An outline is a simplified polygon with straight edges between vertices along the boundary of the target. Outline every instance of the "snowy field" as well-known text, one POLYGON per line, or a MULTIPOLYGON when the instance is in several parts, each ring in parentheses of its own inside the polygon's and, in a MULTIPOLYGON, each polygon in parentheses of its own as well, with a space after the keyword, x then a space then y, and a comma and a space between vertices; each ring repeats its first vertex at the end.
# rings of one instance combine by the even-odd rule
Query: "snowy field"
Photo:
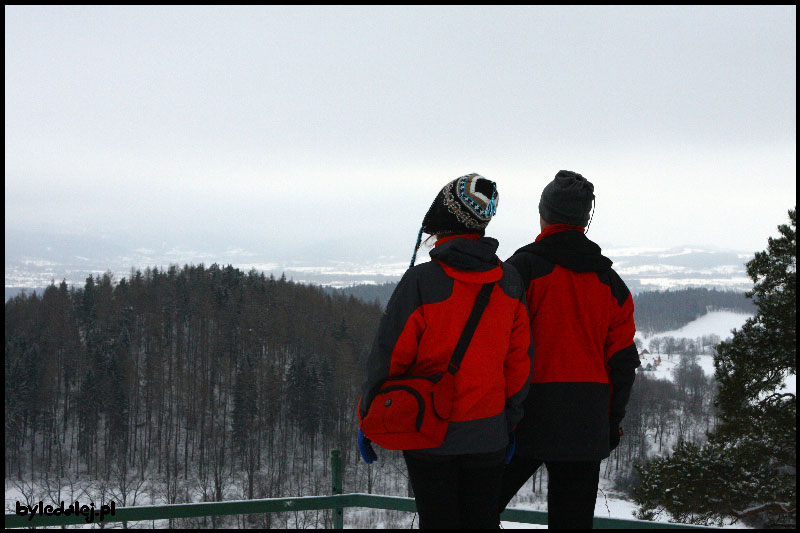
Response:
MULTIPOLYGON (((636 518, 633 513, 639 508, 633 502, 626 500, 615 494, 611 487, 611 481, 601 478, 595 506, 594 517, 635 520, 636 518)), ((547 511, 547 502, 544 500, 527 503, 520 502, 512 503, 511 507, 519 509, 527 509, 543 511, 547 511)), ((515 522, 504 522, 500 523, 504 529, 548 529, 545 525, 528 524, 515 522)), ((665 518, 657 521, 669 522, 665 518)), ((527 490, 527 487, 521 490, 523 491, 527 490)))
POLYGON ((732 336, 731 330, 735 328, 739 328, 753 315, 729 311, 712 311, 702 316, 679 329, 671 331, 656 333, 652 337, 666 337, 671 336, 677 338, 690 338, 692 339, 706 335, 716 334, 723 340, 732 336))
MULTIPOLYGON (((611 481, 601 477, 595 505, 594 516, 598 518, 607 518, 636 520, 634 513, 639 509, 634 502, 624 499, 624 495, 614 492, 611 481)), ((519 502, 519 496, 517 496, 510 507, 521 509, 528 509, 546 511, 547 505, 544 499, 526 503, 519 502)), ((546 529, 547 526, 504 521, 501 524, 504 529, 546 529)), ((670 520, 668 513, 664 513, 654 521, 669 524, 670 520)), ((733 526, 727 525, 723 528, 746 528, 740 524, 733 526)), ((528 485, 519 492, 524 493, 530 485, 530 480, 528 485)))
MULTIPOLYGON (((751 315, 729 311, 712 311, 679 329, 655 334, 647 338, 637 335, 646 348, 649 340, 655 337, 664 338, 668 337, 693 339, 714 334, 724 340, 732 337, 731 330, 740 328, 751 315)), ((680 355, 674 353, 670 360, 664 353, 658 354, 642 355, 640 359, 643 367, 650 363, 656 368, 647 375, 657 379, 672 380, 672 371, 680 361, 680 355), (659 356, 662 362, 656 366, 655 361, 659 356)), ((700 354, 697 360, 698 364, 708 376, 714 376, 713 356, 708 354, 700 354)))
MULTIPOLYGON (((714 334, 723 340, 731 338, 733 329, 738 329, 753 315, 729 311, 712 311, 679 329, 670 331, 657 333, 647 338, 637 335, 642 342, 644 347, 648 347, 648 341, 655 337, 664 338, 668 337, 693 339, 714 334)), ((656 368, 652 372, 648 372, 648 376, 657 379, 671 380, 673 376, 673 370, 680 363, 680 354, 674 354, 670 360, 662 353, 639 356, 643 367, 650 363, 656 368), (659 356, 662 361, 657 367, 654 363, 659 356)), ((708 354, 699 354, 696 362, 708 376, 713 376, 715 371, 713 361, 713 356, 708 354)), ((787 392, 796 393, 796 375, 788 375, 785 380, 785 385, 779 392, 787 392)))
MULTIPOLYGON (((648 363, 652 364, 654 370, 646 372, 647 378, 658 379, 673 381, 673 370, 679 365, 681 358, 680 354, 674 354, 670 360, 666 354, 655 354, 653 355, 644 355, 640 356, 640 360, 643 367, 646 367, 648 363), (658 357, 662 358, 660 364, 656 364, 658 357)), ((712 355, 705 355, 701 354, 697 356, 697 363, 707 376, 713 376, 715 371, 712 355)))
MULTIPOLYGON (((373 529, 400 529, 419 528, 418 515, 394 511, 379 511, 367 509, 347 509, 345 513, 345 528, 350 529, 368 528, 373 529)), ((635 520, 634 512, 639 508, 632 502, 624 499, 622 495, 618 494, 611 488, 612 482, 601 477, 594 513, 595 517, 635 520)), ((517 509, 527 509, 547 512, 546 493, 540 493, 536 494, 532 492, 532 480, 520 490, 520 495, 516 496, 509 507, 517 509)), ((547 525, 542 525, 503 521, 501 524, 503 529, 547 529, 547 525)), ((665 513, 656 520, 657 522, 670 523, 669 516, 665 513)), ((744 528, 741 524, 734 526, 725 526, 729 528, 744 528)))

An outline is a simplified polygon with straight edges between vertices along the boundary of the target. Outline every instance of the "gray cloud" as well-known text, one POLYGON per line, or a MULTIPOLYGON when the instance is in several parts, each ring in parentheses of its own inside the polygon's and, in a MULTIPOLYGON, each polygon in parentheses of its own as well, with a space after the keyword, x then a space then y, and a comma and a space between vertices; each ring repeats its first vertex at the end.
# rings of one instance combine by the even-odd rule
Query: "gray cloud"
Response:
POLYGON ((411 248, 420 220, 437 190, 450 179, 474 170, 498 181, 502 199, 494 229, 508 254, 534 232, 539 190, 562 167, 582 172, 598 186, 598 213, 590 234, 600 241, 623 245, 704 243, 742 249, 761 248, 796 197, 796 11, 794 7, 491 7, 16 7, 6 7, 6 232, 96 231, 135 242, 165 241, 198 248, 267 247, 288 256, 315 247, 331 255, 405 254, 411 248))

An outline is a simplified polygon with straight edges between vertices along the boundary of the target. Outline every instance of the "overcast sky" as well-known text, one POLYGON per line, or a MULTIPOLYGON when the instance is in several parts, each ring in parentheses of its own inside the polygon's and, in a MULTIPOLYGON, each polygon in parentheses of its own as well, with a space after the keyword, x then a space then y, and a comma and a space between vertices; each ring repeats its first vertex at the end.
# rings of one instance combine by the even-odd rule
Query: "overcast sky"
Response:
POLYGON ((559 169, 577 170, 596 185, 597 206, 589 237, 605 247, 703 245, 753 251, 763 249, 796 202, 796 7, 11 7, 5 7, 5 236, 91 233, 136 246, 180 246, 200 250, 246 249, 281 259, 312 249, 329 259, 410 255, 422 218, 439 188, 460 175, 476 171, 498 183, 500 207, 487 232, 501 240, 501 258, 537 235, 540 192, 559 169))

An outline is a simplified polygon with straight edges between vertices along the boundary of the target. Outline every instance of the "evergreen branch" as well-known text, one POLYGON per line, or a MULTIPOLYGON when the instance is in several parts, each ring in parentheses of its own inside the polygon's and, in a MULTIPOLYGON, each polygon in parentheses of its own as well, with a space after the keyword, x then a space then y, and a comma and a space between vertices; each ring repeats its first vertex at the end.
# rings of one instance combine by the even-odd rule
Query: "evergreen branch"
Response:
POLYGON ((775 511, 789 513, 796 511, 796 508, 794 504, 787 502, 769 502, 741 511, 739 511, 732 509, 730 513, 739 518, 755 515, 770 511, 775 511))

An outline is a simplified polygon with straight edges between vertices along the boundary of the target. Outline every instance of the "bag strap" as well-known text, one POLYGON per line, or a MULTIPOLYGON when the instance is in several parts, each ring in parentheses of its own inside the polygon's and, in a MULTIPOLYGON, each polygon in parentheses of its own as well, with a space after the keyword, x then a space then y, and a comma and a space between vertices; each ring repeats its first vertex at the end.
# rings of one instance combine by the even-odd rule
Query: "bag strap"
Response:
POLYGON ((492 292, 496 282, 483 284, 483 285, 476 299, 474 306, 466 323, 465 327, 457 344, 448 366, 448 372, 454 375, 458 371, 484 310, 488 304, 492 292))

